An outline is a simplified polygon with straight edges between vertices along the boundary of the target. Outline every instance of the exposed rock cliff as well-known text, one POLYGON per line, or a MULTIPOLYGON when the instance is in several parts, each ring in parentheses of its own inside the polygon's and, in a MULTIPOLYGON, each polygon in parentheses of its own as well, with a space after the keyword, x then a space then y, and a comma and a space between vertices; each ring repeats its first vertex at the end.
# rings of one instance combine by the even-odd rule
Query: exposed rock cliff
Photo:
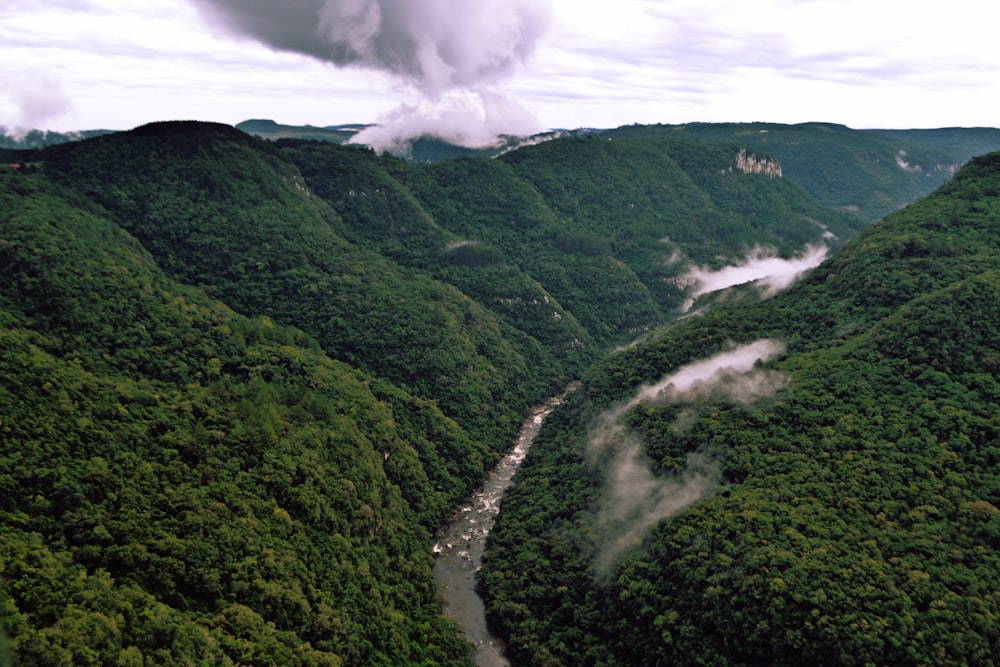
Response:
POLYGON ((757 156, 747 152, 746 148, 741 148, 735 159, 733 166, 729 167, 727 171, 732 172, 734 168, 748 174, 763 174, 772 177, 782 178, 782 168, 779 162, 771 158, 757 156))

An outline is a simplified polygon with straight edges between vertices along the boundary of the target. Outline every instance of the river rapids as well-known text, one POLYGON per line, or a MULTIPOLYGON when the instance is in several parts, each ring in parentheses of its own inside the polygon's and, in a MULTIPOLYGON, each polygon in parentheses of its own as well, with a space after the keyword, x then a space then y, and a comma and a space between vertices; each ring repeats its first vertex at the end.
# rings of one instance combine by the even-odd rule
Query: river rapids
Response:
POLYGON ((522 426, 514 446, 489 474, 482 487, 463 503, 436 535, 433 550, 436 557, 433 573, 444 602, 443 613, 457 621, 465 631, 466 637, 475 647, 475 662, 480 667, 499 667, 510 665, 503 655, 501 643, 492 635, 487 627, 483 602, 477 591, 476 574, 482 564, 482 557, 487 537, 493 526, 500 508, 500 502, 548 415, 565 398, 563 393, 534 409, 522 426))

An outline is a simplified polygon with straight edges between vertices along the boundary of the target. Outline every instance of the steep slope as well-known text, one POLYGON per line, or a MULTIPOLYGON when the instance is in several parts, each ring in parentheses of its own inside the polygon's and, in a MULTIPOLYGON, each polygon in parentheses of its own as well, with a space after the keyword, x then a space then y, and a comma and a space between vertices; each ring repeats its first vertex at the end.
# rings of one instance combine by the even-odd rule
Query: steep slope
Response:
POLYGON ((400 177, 442 225, 459 235, 462 240, 492 248, 542 286, 604 347, 618 342, 629 332, 645 330, 664 320, 665 312, 653 301, 649 285, 643 283, 628 264, 613 255, 609 246, 600 235, 587 231, 553 211, 549 200, 505 163, 497 160, 459 160, 437 164, 421 169, 400 169, 400 177))
POLYGON ((581 391, 550 418, 504 504, 482 575, 491 619, 508 641, 517 664, 893 664, 991 664, 998 639, 1000 502, 1000 380, 1000 153, 975 159, 936 193, 868 229, 792 289, 765 302, 722 304, 706 316, 689 318, 663 329, 654 340, 610 358, 588 372, 581 391), (758 363, 713 374, 748 349, 758 363))
POLYGON ((801 189, 781 178, 781 166, 766 154, 755 155, 743 145, 680 139, 607 140, 578 138, 550 142, 522 149, 502 157, 519 175, 536 187, 559 215, 573 223, 572 228, 580 234, 597 234, 641 279, 661 306, 674 309, 685 296, 672 281, 693 263, 715 267, 734 263, 754 247, 774 248, 782 257, 798 253, 806 246, 846 240, 862 227, 857 221, 815 204, 801 189))
MULTIPOLYGON (((398 160, 377 157, 372 152, 313 143, 283 142, 278 146, 299 168, 310 188, 334 207, 344 224, 343 236, 364 247, 373 248, 397 262, 422 271, 437 280, 453 285, 500 317, 512 330, 521 331, 545 349, 538 363, 559 374, 562 382, 577 374, 598 356, 592 334, 556 298, 543 284, 523 271, 524 251, 532 239, 520 237, 513 243, 497 243, 508 224, 478 210, 463 209, 457 190, 465 189, 481 200, 489 182, 480 172, 491 169, 495 162, 486 160, 457 161, 439 166, 453 165, 451 189, 427 198, 417 183, 437 168, 423 166, 411 169, 398 160), (457 209, 464 211, 458 224, 451 212, 457 209)), ((513 216, 524 215, 525 204, 516 196, 517 182, 493 202, 493 212, 502 210, 513 216)), ((536 200, 530 204, 545 216, 544 204, 536 200)))
POLYGON ((586 358, 592 341, 605 348, 626 342, 671 316, 687 295, 676 279, 695 264, 720 267, 759 247, 787 256, 803 252, 806 245, 833 243, 850 237, 862 226, 858 220, 816 205, 798 186, 747 167, 774 163, 770 158, 748 154, 745 146, 686 140, 616 141, 561 139, 507 153, 497 160, 463 159, 422 166, 320 143, 282 142, 278 146, 298 165, 310 187, 329 202, 349 229, 342 234, 356 242, 375 246, 395 260, 453 284, 536 339, 566 363, 586 358))
POLYGON ((507 445, 528 406, 551 390, 554 382, 536 371, 545 363, 530 340, 509 333, 493 314, 451 286, 401 266, 338 235, 343 226, 335 212, 308 190, 298 171, 271 146, 225 126, 191 123, 163 123, 82 143, 52 147, 42 154, 45 174, 99 203, 150 250, 161 266, 182 282, 203 286, 243 314, 266 314, 311 333, 329 354, 386 379, 420 397, 434 400, 477 439, 497 451, 507 445))
POLYGON ((352 664, 468 664, 467 650, 454 627, 440 617, 427 546, 439 518, 465 493, 470 475, 462 460, 485 456, 482 448, 432 406, 325 356, 313 338, 263 317, 247 319, 197 289, 181 286, 165 275, 139 243, 77 195, 13 172, 0 173, 0 466, 0 578, 16 664, 246 664, 329 665, 352 664))

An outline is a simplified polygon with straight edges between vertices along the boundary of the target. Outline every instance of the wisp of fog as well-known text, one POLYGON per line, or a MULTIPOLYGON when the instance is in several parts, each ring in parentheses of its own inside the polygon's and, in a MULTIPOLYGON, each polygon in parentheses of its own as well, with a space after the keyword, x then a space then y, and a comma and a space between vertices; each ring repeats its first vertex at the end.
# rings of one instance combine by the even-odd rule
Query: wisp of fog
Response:
MULTIPOLYGON (((618 557, 628 548, 639 544, 646 533, 655 523, 684 509, 718 489, 721 483, 721 467, 700 451, 688 455, 683 473, 675 476, 659 476, 653 470, 645 453, 645 442, 622 422, 625 414, 641 403, 681 404, 711 397, 742 405, 749 405, 776 392, 788 383, 783 374, 760 367, 757 362, 766 362, 782 354, 785 348, 780 341, 761 339, 686 365, 670 373, 654 384, 640 386, 629 400, 602 413, 594 422, 588 440, 588 459, 592 465, 603 467, 604 485, 595 516, 594 527, 598 547, 594 562, 596 578, 606 579, 618 557)), ((686 429, 695 416, 683 412, 673 430, 686 429)))
POLYGON ((0 126, 0 136, 5 135, 17 140, 23 139, 31 128, 43 127, 48 122, 64 115, 72 110, 72 103, 55 80, 45 76, 31 77, 23 76, 11 81, 5 81, 5 90, 0 91, 0 110, 4 105, 4 99, 8 100, 15 111, 13 126, 8 127, 0 126))
POLYGON ((740 263, 717 270, 712 270, 702 267, 695 267, 681 276, 681 280, 694 285, 694 291, 682 310, 688 310, 696 297, 737 285, 748 283, 754 283, 761 288, 764 296, 770 296, 790 286, 806 271, 819 265, 828 256, 829 248, 824 244, 807 246, 804 253, 798 257, 783 259, 777 256, 774 251, 758 247, 751 250, 740 263))

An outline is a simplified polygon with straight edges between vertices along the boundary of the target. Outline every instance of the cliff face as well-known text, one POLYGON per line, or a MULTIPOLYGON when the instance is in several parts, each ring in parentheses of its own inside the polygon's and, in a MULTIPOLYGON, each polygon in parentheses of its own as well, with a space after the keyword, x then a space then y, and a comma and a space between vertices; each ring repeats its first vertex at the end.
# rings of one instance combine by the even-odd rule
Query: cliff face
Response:
POLYGON ((745 148, 741 148, 737 155, 733 166, 729 167, 728 171, 732 172, 734 168, 746 174, 763 174, 771 177, 782 178, 782 168, 779 162, 771 158, 760 157, 748 152, 745 148))

